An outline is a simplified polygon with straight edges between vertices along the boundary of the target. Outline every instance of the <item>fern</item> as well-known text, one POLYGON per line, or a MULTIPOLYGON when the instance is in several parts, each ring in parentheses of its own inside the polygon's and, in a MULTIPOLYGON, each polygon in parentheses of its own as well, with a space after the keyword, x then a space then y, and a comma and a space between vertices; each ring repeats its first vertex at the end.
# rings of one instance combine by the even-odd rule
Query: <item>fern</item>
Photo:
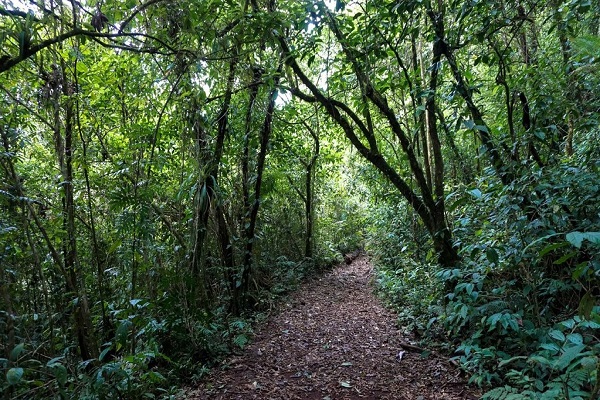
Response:
POLYGON ((499 313, 505 311, 509 311, 510 306, 508 302, 503 300, 494 300, 478 307, 478 311, 483 314, 492 314, 499 313))
POLYGON ((514 397, 515 395, 520 396, 517 389, 507 385, 503 387, 498 387, 487 392, 481 397, 481 400, 511 400, 522 399, 525 397, 514 397))
POLYGON ((581 389, 588 381, 590 377, 590 370, 580 369, 572 372, 568 375, 567 385, 572 389, 576 391, 581 389))
POLYGON ((543 392, 539 398, 541 400, 552 400, 565 399, 565 397, 563 391, 562 382, 557 381, 553 381, 548 385, 550 389, 544 392, 543 392))
POLYGON ((233 339, 233 343, 241 349, 243 349, 249 341, 248 337, 246 335, 242 334, 239 335, 238 335, 233 339))
POLYGON ((504 400, 520 400, 529 399, 533 399, 536 398, 527 393, 511 393, 507 395, 504 400))
POLYGON ((233 328, 241 330, 245 329, 247 326, 246 322, 245 321, 236 319, 230 323, 230 326, 233 328))

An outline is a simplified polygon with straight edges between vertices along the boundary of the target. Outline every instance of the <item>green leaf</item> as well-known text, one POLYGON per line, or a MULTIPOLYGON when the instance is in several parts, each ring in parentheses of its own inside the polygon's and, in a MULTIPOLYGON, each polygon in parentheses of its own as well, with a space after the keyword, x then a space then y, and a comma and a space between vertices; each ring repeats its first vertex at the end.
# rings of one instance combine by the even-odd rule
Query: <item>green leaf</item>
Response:
POLYGON ((561 242, 559 243, 551 244, 542 249, 539 253, 539 256, 542 257, 548 253, 552 251, 563 247, 568 245, 567 242, 561 242))
POLYGON ((573 328, 575 325, 575 320, 573 319, 569 319, 567 320, 559 322, 561 323, 559 324, 567 329, 573 329, 573 328))
POLYGON ((84 73, 88 71, 89 69, 86 64, 80 61, 78 61, 76 67, 77 71, 80 72, 84 73))
POLYGON ((341 381, 340 383, 340 387, 341 386, 345 388, 352 388, 351 384, 350 383, 345 381, 341 381))
POLYGON ((142 299, 131 299, 129 302, 132 306, 137 308, 141 308, 145 307, 148 303, 146 300, 142 299))
POLYGON ((595 356, 590 356, 582 358, 581 362, 581 366, 585 369, 590 370, 594 370, 600 360, 595 356))
POLYGON ((7 371, 6 376, 7 381, 11 386, 14 385, 18 384, 20 382, 24 372, 23 368, 17 367, 16 368, 12 368, 7 371))
POLYGON ((11 361, 16 361, 25 349, 24 346, 26 345, 23 343, 19 343, 21 344, 16 345, 11 352, 9 357, 11 361))
POLYGON ((485 132, 489 134, 489 131, 486 125, 476 125, 475 127, 478 131, 485 132))
POLYGON ((584 235, 587 240, 594 245, 600 246, 600 232, 588 232, 584 234, 584 235))
POLYGON ((460 315, 462 319, 466 319, 468 314, 469 308, 468 306, 463 304, 460 309, 459 314, 460 315))
POLYGON ((577 358, 585 347, 582 343, 581 345, 577 345, 566 349, 559 359, 555 361, 555 367, 560 370, 566 368, 573 360, 577 358))
POLYGON ((496 325, 501 318, 502 317, 502 313, 496 313, 489 317, 486 322, 489 327, 488 331, 491 331, 495 329, 496 327, 496 325))
POLYGON ((240 348, 243 349, 245 346, 249 341, 248 337, 246 335, 242 334, 241 334, 239 335, 238 335, 234 338, 233 343, 240 348))
POLYGON ((545 357, 539 355, 535 355, 530 357, 529 356, 528 362, 534 362, 542 365, 551 366, 552 364, 552 362, 548 359, 545 357))
POLYGON ((578 264, 573 271, 572 276, 573 279, 576 280, 585 275, 593 271, 590 270, 590 263, 586 261, 583 262, 578 264))
POLYGON ((551 351, 554 353, 558 353, 560 350, 560 346, 559 346, 555 343, 544 343, 540 345, 540 348, 551 351))
POLYGON ((142 377, 145 379, 147 377, 150 382, 157 383, 164 382, 167 380, 166 379, 163 375, 158 372, 152 371, 150 371, 142 377))
POLYGON ((564 263, 575 256, 578 253, 576 252, 569 252, 561 257, 552 264, 556 265, 560 265, 564 263))
POLYGON ((57 364, 60 360, 64 359, 64 356, 58 356, 60 357, 56 357, 48 361, 46 365, 47 367, 51 367, 55 364, 57 364))
POLYGON ((111 349, 111 346, 110 346, 103 350, 99 356, 99 361, 103 361, 103 360, 107 354, 111 349))
POLYGON ((482 195, 482 193, 479 189, 475 188, 477 189, 473 189, 467 192, 468 193, 473 196, 473 197, 477 199, 481 199, 482 195))
POLYGON ((490 263, 498 264, 499 258, 498 253, 492 248, 487 248, 486 251, 486 257, 490 263))
POLYGON ((570 243, 577 248, 580 248, 584 237, 582 233, 580 232, 571 232, 566 235, 566 240, 570 243))
POLYGON ((578 312, 580 316, 584 318, 589 320, 591 318, 591 314, 596 303, 596 299, 590 292, 586 292, 586 293, 580 301, 578 308, 578 312))
POLYGON ((130 327, 131 329, 132 323, 132 322, 128 320, 122 320, 117 329, 116 334, 115 332, 115 337, 118 343, 119 344, 123 346, 125 345, 129 332, 130 327))
POLYGON ((583 344, 583 338, 581 334, 577 333, 570 333, 572 334, 568 334, 567 337, 568 342, 579 345, 579 344, 583 344))
POLYGON ((516 356, 506 360, 502 360, 498 365, 500 367, 502 367, 517 360, 522 360, 527 359, 527 356, 516 356))
POLYGON ((474 122, 471 120, 464 120, 463 123, 467 129, 472 129, 476 126, 474 122))
POLYGON ((566 240, 570 243, 577 248, 581 248, 583 240, 587 240, 594 245, 600 245, 600 232, 581 232, 576 231, 566 234, 566 240))
POLYGON ((553 330, 549 332, 549 336, 558 341, 563 342, 564 342, 566 338, 564 334, 561 331, 557 330, 553 330))
POLYGON ((68 374, 67 370, 65 366, 59 363, 54 363, 51 367, 53 373, 56 378, 58 383, 62 387, 66 384, 68 376, 68 374))
POLYGON ((546 139, 545 133, 541 131, 535 131, 534 133, 535 137, 543 141, 546 139))

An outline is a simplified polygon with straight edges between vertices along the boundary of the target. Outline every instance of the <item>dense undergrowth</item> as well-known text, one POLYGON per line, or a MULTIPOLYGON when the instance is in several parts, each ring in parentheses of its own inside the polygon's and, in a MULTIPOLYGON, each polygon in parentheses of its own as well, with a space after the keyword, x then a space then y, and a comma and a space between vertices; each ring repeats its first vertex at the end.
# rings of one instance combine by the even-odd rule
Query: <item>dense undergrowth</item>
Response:
POLYGON ((242 350, 249 341, 255 324, 265 319, 284 295, 296 288, 305 277, 318 272, 341 260, 341 253, 329 253, 326 258, 296 262, 280 257, 274 264, 263 267, 262 275, 269 280, 253 291, 256 301, 254 307, 237 316, 230 314, 225 305, 216 304, 210 310, 201 310, 185 307, 184 292, 172 287, 156 299, 140 299, 118 306, 109 303, 109 319, 114 329, 114 336, 104 338, 101 354, 97 360, 78 361, 78 355, 68 343, 68 337, 51 339, 63 355, 51 358, 39 351, 44 343, 37 342, 55 328, 43 322, 41 315, 22 315, 16 323, 28 331, 17 329, 18 344, 10 353, 11 368, 7 368, 9 359, 0 359, 2 371, 1 392, 10 398, 55 398, 68 399, 159 398, 164 399, 177 397, 184 385, 200 378, 226 355, 242 350))
POLYGON ((202 376, 218 359, 248 343, 254 322, 262 318, 305 277, 361 245, 363 234, 379 268, 378 282, 389 302, 400 307, 402 325, 453 353, 475 382, 489 390, 485 398, 597 398, 599 393, 600 281, 599 149, 600 79, 600 3, 587 0, 533 1, 295 1, 59 1, 0 2, 0 376, 0 393, 7 398, 170 398, 181 384, 202 376))
POLYGON ((427 239, 419 226, 410 229, 412 222, 388 218, 400 214, 392 204, 380 207, 376 216, 377 226, 368 242, 379 271, 377 281, 382 294, 390 303, 399 307, 401 325, 418 334, 424 341, 445 347, 468 373, 472 382, 488 389, 483 399, 597 399, 600 391, 600 215, 597 208, 600 203, 600 163, 595 155, 582 153, 551 168, 535 169, 509 187, 504 187, 492 175, 484 176, 473 186, 456 191, 447 197, 456 222, 453 228, 456 244, 460 248, 461 262, 454 268, 442 270, 430 255, 419 253, 419 238, 427 239), (528 207, 521 207, 525 197, 529 202, 528 207))

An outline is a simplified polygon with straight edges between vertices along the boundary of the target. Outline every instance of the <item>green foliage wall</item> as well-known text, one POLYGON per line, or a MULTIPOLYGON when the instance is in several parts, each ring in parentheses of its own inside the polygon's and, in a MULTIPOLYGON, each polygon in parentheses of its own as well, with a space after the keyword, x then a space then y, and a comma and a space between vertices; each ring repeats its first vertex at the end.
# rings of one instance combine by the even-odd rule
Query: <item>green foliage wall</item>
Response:
POLYGON ((533 398, 593 398, 598 395, 599 338, 599 136, 598 3, 589 1, 376 1, 202 1, 163 1, 50 2, 28 5, 4 2, 0 9, 0 207, 0 389, 9 396, 78 398, 169 397, 177 391, 178 379, 198 379, 216 359, 248 342, 253 322, 275 307, 278 296, 297 286, 303 277, 339 258, 341 253, 366 246, 378 268, 377 281, 389 303, 402 306, 402 326, 452 352, 477 384, 495 386, 486 398, 510 398, 522 393, 533 398))

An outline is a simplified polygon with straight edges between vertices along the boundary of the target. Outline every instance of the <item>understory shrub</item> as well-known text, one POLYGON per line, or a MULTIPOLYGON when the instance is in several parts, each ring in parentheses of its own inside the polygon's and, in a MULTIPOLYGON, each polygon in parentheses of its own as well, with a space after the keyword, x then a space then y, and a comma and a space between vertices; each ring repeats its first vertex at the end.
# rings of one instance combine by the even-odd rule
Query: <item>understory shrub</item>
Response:
POLYGON ((454 236, 462 261, 451 269, 440 269, 429 254, 422 254, 417 250, 428 240, 422 228, 413 226, 398 205, 381 206, 373 213, 368 248, 377 267, 377 284, 384 298, 398 309, 400 325, 423 336, 431 346, 436 338, 450 343, 455 358, 469 374, 471 382, 488 389, 483 399, 597 399, 600 392, 600 216, 597 209, 600 202, 600 178, 598 161, 588 160, 582 168, 566 162, 551 168, 535 169, 510 186, 502 186, 491 171, 472 186, 448 195, 448 209, 455 214, 454 236))
POLYGON ((600 202, 597 164, 582 169, 565 164, 553 169, 535 171, 510 187, 504 187, 491 180, 480 180, 478 187, 467 191, 472 203, 458 220, 454 233, 461 244, 462 263, 454 269, 440 271, 437 276, 454 290, 446 295, 447 304, 443 320, 447 333, 458 345, 456 358, 471 375, 471 381, 481 385, 499 386, 485 394, 486 399, 508 398, 517 393, 524 398, 560 399, 593 399, 599 394, 598 371, 600 367, 600 308, 598 304, 600 281, 600 218, 597 207, 600 202))

